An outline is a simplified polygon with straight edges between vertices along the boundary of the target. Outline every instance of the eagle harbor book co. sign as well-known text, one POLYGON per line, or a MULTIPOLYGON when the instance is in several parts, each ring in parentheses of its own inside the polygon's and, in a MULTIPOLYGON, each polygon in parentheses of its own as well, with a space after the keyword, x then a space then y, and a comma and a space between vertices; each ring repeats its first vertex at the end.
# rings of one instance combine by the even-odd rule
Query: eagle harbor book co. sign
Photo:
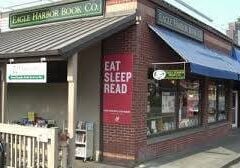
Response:
POLYGON ((80 1, 66 4, 62 4, 31 10, 13 13, 10 14, 9 19, 9 27, 12 28, 16 28, 35 25, 47 23, 60 21, 74 19, 79 18, 96 16, 103 15, 103 0, 88 0, 86 1, 80 1))

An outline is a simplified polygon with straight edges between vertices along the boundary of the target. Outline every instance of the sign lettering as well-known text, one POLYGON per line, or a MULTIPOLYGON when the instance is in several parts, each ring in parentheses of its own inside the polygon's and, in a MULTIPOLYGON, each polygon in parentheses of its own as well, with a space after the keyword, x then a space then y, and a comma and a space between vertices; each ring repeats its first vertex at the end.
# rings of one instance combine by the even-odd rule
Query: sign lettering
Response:
POLYGON ((85 17, 98 16, 103 14, 103 0, 90 0, 86 1, 83 1, 66 4, 53 6, 44 8, 36 9, 31 11, 19 12, 10 14, 9 25, 10 28, 15 28, 29 26, 53 22, 66 20, 80 18, 85 17))
POLYGON ((180 19, 163 11, 159 9, 157 9, 156 12, 156 24, 167 27, 168 28, 183 34, 194 39, 202 42, 203 40, 203 31, 200 29, 190 24, 189 24, 183 20, 180 19))
POLYGON ((157 80, 167 79, 171 80, 178 79, 185 79, 185 71, 183 70, 157 70, 153 72, 153 78, 157 80))
POLYGON ((166 71, 166 75, 165 79, 185 79, 185 71, 183 70, 164 70, 166 71))
POLYGON ((47 63, 21 63, 17 64, 7 64, 7 66, 6 79, 7 83, 46 83, 47 81, 47 63))
POLYGON ((104 121, 105 123, 116 124, 131 124, 131 118, 132 96, 132 77, 133 79, 132 72, 133 60, 133 56, 129 54, 125 54, 121 55, 108 55, 104 57, 104 66, 103 101, 103 115, 104 121))

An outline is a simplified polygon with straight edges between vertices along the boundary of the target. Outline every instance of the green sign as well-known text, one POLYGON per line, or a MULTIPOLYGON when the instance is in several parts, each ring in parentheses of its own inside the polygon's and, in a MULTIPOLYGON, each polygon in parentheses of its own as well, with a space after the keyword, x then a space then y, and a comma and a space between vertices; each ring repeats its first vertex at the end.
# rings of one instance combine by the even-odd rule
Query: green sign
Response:
POLYGON ((183 70, 164 70, 166 73, 166 75, 164 79, 185 79, 185 71, 183 70))
POLYGON ((160 9, 156 9, 156 24, 163 26, 164 26, 170 29, 178 32, 194 39, 202 42, 203 40, 203 30, 200 29, 193 25, 188 23, 184 20, 174 16, 168 13, 163 11, 160 9))
POLYGON ((103 0, 88 0, 86 1, 81 1, 72 3, 64 4, 53 6, 27 11, 14 13, 11 13, 9 17, 9 27, 12 28, 16 28, 35 25, 53 22, 67 20, 79 18, 96 16, 103 15, 103 0))
POLYGON ((44 77, 46 76, 42 75, 18 75, 20 76, 14 75, 16 76, 12 75, 10 77, 9 75, 9 80, 44 80, 44 77))

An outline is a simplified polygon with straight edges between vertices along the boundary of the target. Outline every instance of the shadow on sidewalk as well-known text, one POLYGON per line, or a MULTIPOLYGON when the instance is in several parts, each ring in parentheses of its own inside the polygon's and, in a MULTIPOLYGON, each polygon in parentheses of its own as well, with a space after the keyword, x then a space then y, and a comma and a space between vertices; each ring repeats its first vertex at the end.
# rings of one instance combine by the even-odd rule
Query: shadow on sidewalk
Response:
POLYGON ((207 166, 207 162, 215 164, 215 168, 216 167, 223 165, 229 162, 233 157, 238 155, 239 153, 240 155, 240 129, 232 129, 229 134, 224 137, 214 141, 212 141, 206 144, 197 145, 193 145, 189 147, 183 151, 175 153, 171 153, 160 157, 156 159, 141 164, 136 168, 156 168, 160 167, 167 168, 195 168, 203 167, 207 166), (214 162, 218 162, 219 163, 214 163, 214 162))

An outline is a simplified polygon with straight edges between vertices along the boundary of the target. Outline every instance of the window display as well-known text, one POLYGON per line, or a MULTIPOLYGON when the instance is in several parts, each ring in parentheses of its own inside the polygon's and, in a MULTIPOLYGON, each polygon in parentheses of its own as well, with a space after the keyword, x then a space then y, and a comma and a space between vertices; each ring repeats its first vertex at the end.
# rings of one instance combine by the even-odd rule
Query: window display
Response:
POLYGON ((219 121, 224 120, 226 119, 225 104, 225 89, 223 84, 220 84, 216 85, 213 81, 210 85, 209 83, 208 92, 208 123, 211 123, 219 121))
MULTIPOLYGON (((167 79, 157 80, 153 79, 153 75, 154 69, 150 68, 148 72, 148 94, 147 117, 147 136, 151 137, 164 134, 183 129, 196 127, 201 125, 201 119, 202 115, 200 110, 201 104, 201 93, 200 95, 201 82, 200 78, 194 76, 190 78, 178 80, 171 80, 167 79)), ((207 109, 208 117, 208 123, 213 123, 227 119, 225 97, 225 87, 223 83, 219 81, 220 82, 209 82, 208 89, 208 105, 207 109)))
POLYGON ((218 85, 218 111, 217 120, 219 121, 228 119, 227 118, 225 108, 225 89, 224 85, 218 85))
POLYGON ((175 93, 173 92, 162 92, 162 113, 171 113, 175 111, 175 93))
POLYGON ((198 126, 199 122, 199 81, 197 80, 183 80, 181 81, 180 82, 180 94, 179 99, 180 103, 179 112, 178 119, 179 117, 179 128, 183 128, 192 127, 198 126))
POLYGON ((199 92, 200 84, 199 80, 192 79, 180 80, 154 80, 152 76, 153 69, 150 68, 148 78, 148 92, 147 123, 148 128, 147 135, 151 137, 151 136, 169 132, 180 129, 187 128, 197 127, 200 123, 200 113, 199 109, 200 103, 200 96, 199 92))
POLYGON ((211 83, 208 87, 208 123, 216 122, 217 108, 217 89, 216 85, 212 84, 211 83))
POLYGON ((149 72, 148 85, 148 100, 147 113, 148 117, 147 122, 148 129, 147 134, 148 136, 160 134, 162 133, 171 131, 176 129, 176 119, 175 115, 176 99, 176 91, 177 85, 176 81, 165 80, 161 82, 153 79, 151 73, 152 75, 152 71, 149 72))

